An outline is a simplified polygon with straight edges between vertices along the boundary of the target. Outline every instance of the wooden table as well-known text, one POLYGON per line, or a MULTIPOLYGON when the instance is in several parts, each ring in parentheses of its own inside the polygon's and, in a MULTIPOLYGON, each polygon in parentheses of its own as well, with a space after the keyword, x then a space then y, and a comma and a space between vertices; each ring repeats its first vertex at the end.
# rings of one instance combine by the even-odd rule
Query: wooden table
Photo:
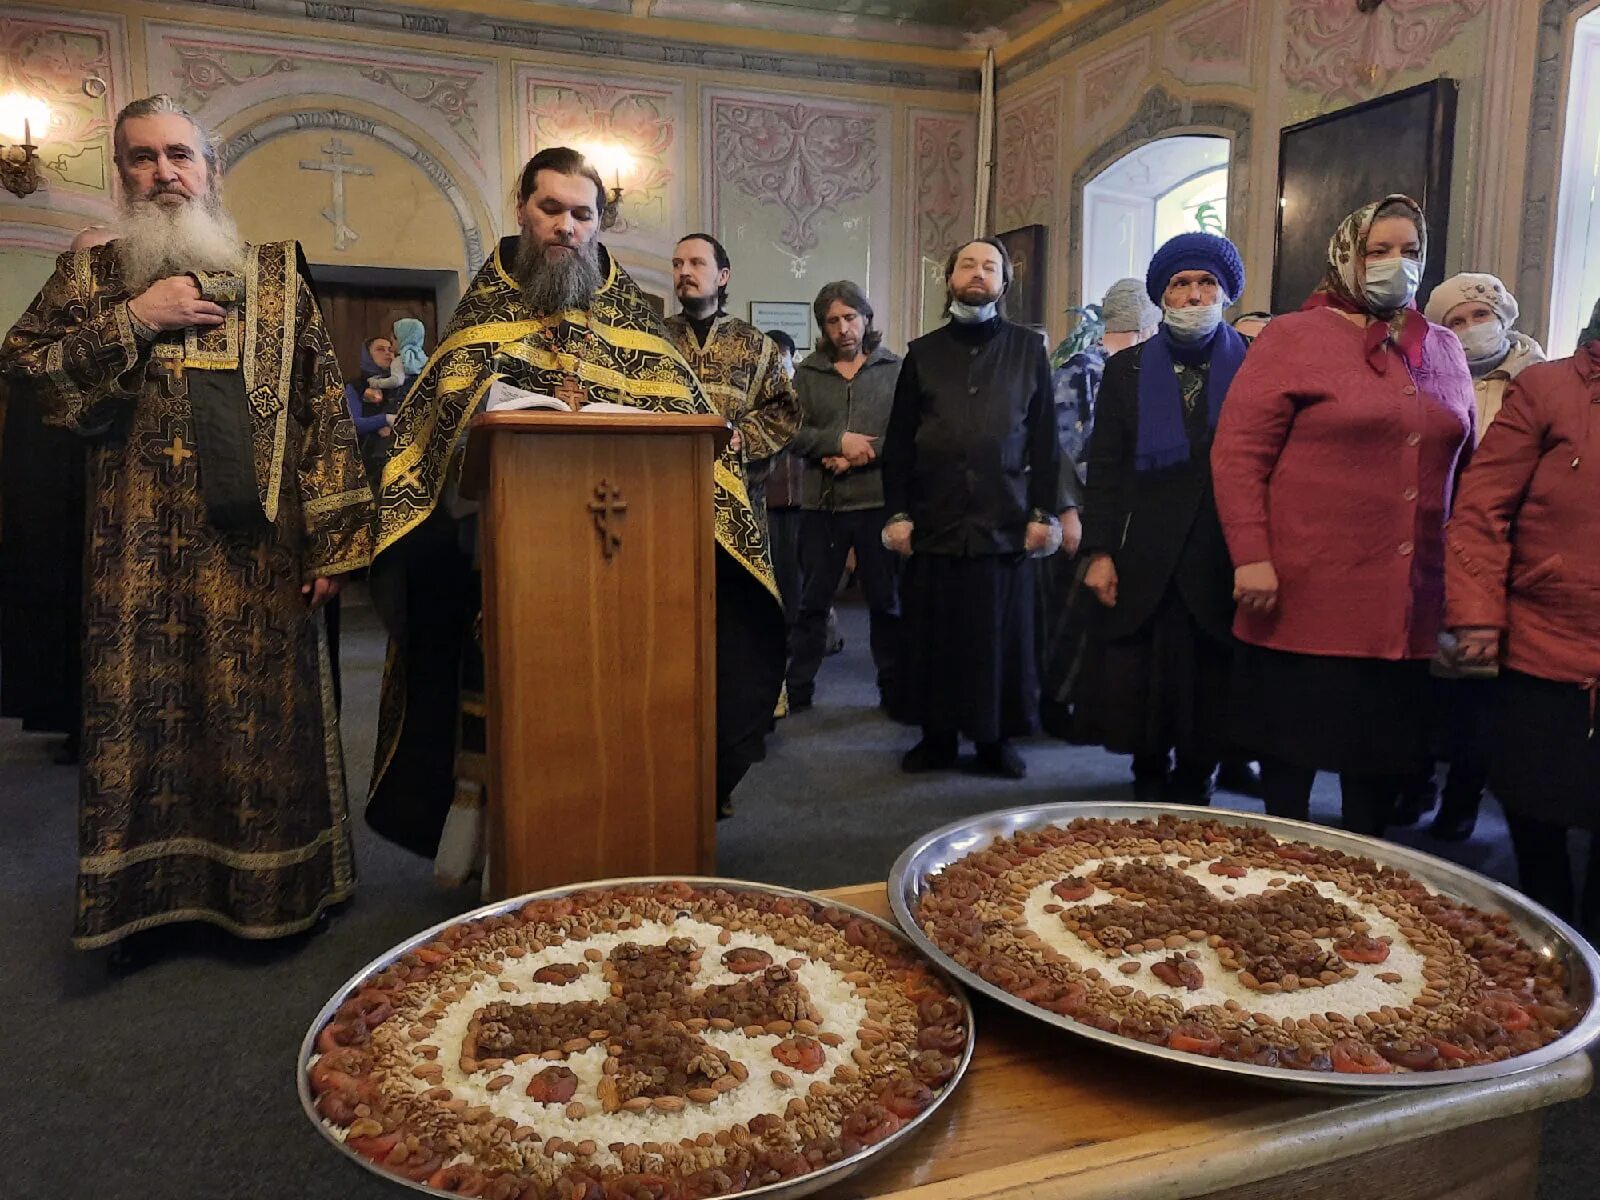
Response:
MULTIPOLYGON (((965 1080, 915 1137, 876 1166, 819 1194, 825 1200, 888 1196, 901 1200, 1396 1200, 1530 1200, 1535 1195, 1542 1109, 1588 1093, 1593 1073, 1586 1053, 1498 1081, 1371 1095, 1313 1095, 1258 1085, 1116 1052, 977 997, 977 1046, 965 1080)), ((880 916, 890 915, 883 884, 822 893, 880 916)))

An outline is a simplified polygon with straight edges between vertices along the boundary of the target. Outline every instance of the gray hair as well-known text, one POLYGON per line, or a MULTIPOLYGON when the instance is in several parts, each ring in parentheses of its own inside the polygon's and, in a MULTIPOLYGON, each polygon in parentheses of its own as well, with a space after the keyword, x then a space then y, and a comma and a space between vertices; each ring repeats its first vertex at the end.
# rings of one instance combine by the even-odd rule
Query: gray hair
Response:
POLYGON ((198 134, 199 147, 205 159, 209 172, 214 173, 218 170, 217 146, 219 141, 198 119, 169 94, 159 93, 129 103, 118 113, 113 130, 114 161, 121 167, 124 147, 123 128, 127 120, 168 114, 180 116, 189 121, 198 134))

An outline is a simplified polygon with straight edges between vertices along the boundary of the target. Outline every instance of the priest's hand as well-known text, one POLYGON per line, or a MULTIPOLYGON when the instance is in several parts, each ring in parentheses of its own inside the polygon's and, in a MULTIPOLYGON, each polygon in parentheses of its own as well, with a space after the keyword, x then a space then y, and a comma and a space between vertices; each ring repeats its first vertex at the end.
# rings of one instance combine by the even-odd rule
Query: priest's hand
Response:
POLYGON ((1059 516, 1061 532, 1061 541, 1060 550, 1063 555, 1070 556, 1076 553, 1082 539, 1082 525, 1079 512, 1075 507, 1061 512, 1059 516))
POLYGON ((343 579, 336 577, 317 577, 310 583, 303 584, 301 590, 303 597, 307 598, 310 611, 315 611, 339 595, 342 588, 343 579))
POLYGON ((1114 563, 1110 555, 1102 553, 1094 556, 1090 562, 1084 578, 1084 583, 1103 606, 1111 608, 1116 606, 1118 578, 1114 563))
POLYGON ((892 552, 908 558, 912 552, 912 543, 913 523, 909 520, 902 519, 892 521, 885 526, 882 535, 882 544, 892 552))
POLYGON ((876 456, 874 444, 878 438, 848 431, 841 434, 840 445, 840 453, 853 467, 861 467, 872 461, 876 456))
POLYGON ((179 330, 194 327, 208 327, 222 325, 225 313, 221 306, 201 298, 198 284, 188 274, 159 279, 139 295, 128 301, 129 310, 143 325, 163 331, 179 330))
POLYGON ((742 438, 736 427, 732 433, 728 444, 728 448, 732 453, 737 454, 741 453, 742 449, 742 438))
POLYGON ((1258 562, 1245 564, 1236 568, 1233 596, 1239 607, 1250 612, 1269 613, 1276 607, 1278 596, 1278 580, 1271 561, 1265 560, 1258 562))

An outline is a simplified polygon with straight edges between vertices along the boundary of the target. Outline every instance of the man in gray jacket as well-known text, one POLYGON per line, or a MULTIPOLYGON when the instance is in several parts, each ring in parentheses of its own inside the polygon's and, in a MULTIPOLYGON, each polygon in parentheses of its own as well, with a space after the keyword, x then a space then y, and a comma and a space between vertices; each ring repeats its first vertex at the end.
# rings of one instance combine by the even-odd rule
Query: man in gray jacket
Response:
POLYGON ((880 542, 885 517, 881 457, 901 359, 882 346, 869 299, 856 284, 840 280, 823 286, 813 304, 821 345, 798 366, 794 381, 801 408, 801 424, 789 449, 805 461, 799 555, 803 580, 800 610, 793 637, 787 681, 790 712, 800 712, 812 706, 816 674, 825 652, 827 617, 850 551, 855 550, 856 575, 870 609, 870 640, 882 708, 896 716, 901 712, 902 653, 897 581, 898 563, 880 542))

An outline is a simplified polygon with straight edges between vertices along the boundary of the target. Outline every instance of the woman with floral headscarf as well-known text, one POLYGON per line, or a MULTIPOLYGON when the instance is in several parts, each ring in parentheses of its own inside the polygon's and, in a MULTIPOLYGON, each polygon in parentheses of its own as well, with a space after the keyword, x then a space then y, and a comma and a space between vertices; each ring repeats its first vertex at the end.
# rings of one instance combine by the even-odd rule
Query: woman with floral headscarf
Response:
POLYGON ((1426 221, 1415 200, 1393 194, 1350 215, 1330 241, 1327 275, 1301 312, 1278 317, 1261 333, 1234 380, 1219 422, 1212 457, 1216 503, 1235 569, 1235 739, 1263 757, 1263 790, 1269 814, 1306 818, 1316 770, 1340 773, 1345 827, 1381 835, 1396 797, 1428 759, 1429 667, 1443 615, 1443 528, 1458 467, 1472 445, 1474 394, 1461 345, 1449 331, 1428 321, 1413 302, 1426 254, 1426 221))

